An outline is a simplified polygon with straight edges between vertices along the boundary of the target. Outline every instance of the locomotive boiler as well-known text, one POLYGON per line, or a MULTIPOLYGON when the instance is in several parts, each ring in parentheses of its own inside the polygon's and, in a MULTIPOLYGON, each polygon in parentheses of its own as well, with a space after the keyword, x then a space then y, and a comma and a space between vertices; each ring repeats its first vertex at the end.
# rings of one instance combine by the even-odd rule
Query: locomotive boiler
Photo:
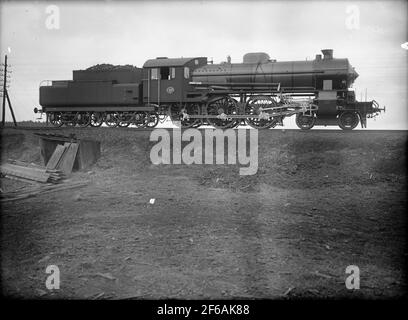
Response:
POLYGON ((233 64, 229 62, 215 65, 206 65, 193 71, 193 81, 224 84, 233 83, 280 83, 281 88, 292 91, 304 91, 346 89, 351 86, 358 75, 348 61, 348 59, 333 59, 333 50, 323 50, 324 56, 316 55, 316 59, 311 61, 300 61, 278 62, 270 58, 268 54, 264 53, 249 53, 243 56, 243 63, 237 63, 233 64))
POLYGON ((131 125, 153 127, 168 116, 177 124, 183 127, 197 127, 204 124, 220 128, 230 128, 243 124, 259 129, 271 128, 282 124, 285 117, 295 115, 298 127, 305 130, 317 125, 336 125, 345 130, 352 130, 360 123, 362 127, 366 127, 367 118, 375 116, 382 110, 376 101, 358 102, 351 88, 358 74, 347 59, 333 58, 333 50, 326 49, 312 61, 286 61, 278 62, 265 53, 249 53, 244 55, 242 63, 231 63, 230 59, 219 64, 208 63, 206 57, 180 58, 160 57, 146 61, 142 68, 133 67, 127 70, 93 69, 74 71, 73 80, 63 81, 53 81, 51 86, 40 86, 40 103, 51 122, 56 125, 87 125, 98 126, 105 122, 108 126, 127 126, 131 125))

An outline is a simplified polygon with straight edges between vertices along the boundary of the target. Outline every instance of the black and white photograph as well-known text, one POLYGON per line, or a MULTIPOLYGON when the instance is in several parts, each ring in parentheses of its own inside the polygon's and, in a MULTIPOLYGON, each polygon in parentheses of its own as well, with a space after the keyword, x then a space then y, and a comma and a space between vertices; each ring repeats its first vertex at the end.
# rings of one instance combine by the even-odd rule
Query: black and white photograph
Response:
POLYGON ((157 301, 146 320, 170 316, 174 319, 228 318, 261 319, 251 301, 347 300, 406 300, 407 220, 407 196, 408 71, 408 1, 273 1, 125 1, 103 0, 67 1, 4 1, 0 2, 0 88, 1 116, 0 253, 1 297, 7 300, 108 300, 157 301), (187 302, 200 301, 196 308, 187 302))

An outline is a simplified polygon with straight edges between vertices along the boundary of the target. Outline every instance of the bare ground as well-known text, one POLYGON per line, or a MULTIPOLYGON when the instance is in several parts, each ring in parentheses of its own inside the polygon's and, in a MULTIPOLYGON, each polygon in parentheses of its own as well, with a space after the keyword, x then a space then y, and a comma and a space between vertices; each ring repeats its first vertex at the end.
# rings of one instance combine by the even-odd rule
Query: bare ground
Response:
MULTIPOLYGON (((27 298, 72 298, 76 299, 167 298, 195 299, 234 298, 395 298, 406 294, 406 161, 407 131, 361 131, 349 132, 313 130, 309 132, 272 130, 259 132, 259 169, 255 176, 240 176, 236 165, 152 165, 148 156, 153 142, 149 142, 150 131, 100 128, 96 129, 68 129, 57 132, 95 139, 102 141, 102 156, 92 170, 73 173, 71 181, 89 181, 86 187, 46 194, 15 202, 2 203, 1 226, 1 283, 3 296, 27 298), (54 264, 61 270, 61 290, 48 291, 45 287, 46 266, 54 264), (345 288, 346 268, 349 264, 360 267, 361 290, 350 291, 345 288), (155 199, 155 204, 148 204, 151 198, 155 199)), ((5 129, 2 133, 2 161, 13 159, 41 163, 37 138, 28 130, 5 129)), ((9 191, 24 187, 22 183, 2 178, 2 191, 9 191)))

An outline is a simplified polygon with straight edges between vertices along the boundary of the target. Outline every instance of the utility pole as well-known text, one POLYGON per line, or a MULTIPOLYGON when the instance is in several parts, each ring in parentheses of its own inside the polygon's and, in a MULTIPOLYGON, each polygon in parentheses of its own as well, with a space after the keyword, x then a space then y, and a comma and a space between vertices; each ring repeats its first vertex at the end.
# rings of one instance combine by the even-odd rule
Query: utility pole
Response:
POLYGON ((6 91, 6 97, 11 113, 15 127, 16 126, 17 128, 17 124, 13 109, 12 108, 11 102, 9 96, 8 91, 6 91))
POLYGON ((4 128, 5 124, 5 110, 6 94, 7 76, 7 55, 5 55, 4 72, 3 90, 3 94, 2 109, 2 125, 4 128))
POLYGON ((7 84, 8 72, 11 72, 7 70, 8 65, 7 60, 7 55, 5 55, 4 70, 3 86, 2 97, 2 125, 4 128, 5 124, 5 112, 6 108, 5 106, 7 101, 13 120, 15 126, 17 126, 17 123, 15 118, 14 111, 13 111, 9 95, 7 89, 8 85, 7 84))

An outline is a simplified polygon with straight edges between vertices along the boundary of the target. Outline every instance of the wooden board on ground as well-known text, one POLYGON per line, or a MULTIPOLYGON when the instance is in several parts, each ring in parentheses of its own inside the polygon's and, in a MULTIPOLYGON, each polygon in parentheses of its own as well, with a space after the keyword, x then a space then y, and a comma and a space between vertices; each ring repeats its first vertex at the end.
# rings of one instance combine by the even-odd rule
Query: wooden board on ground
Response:
POLYGON ((51 157, 48 162, 46 168, 49 169, 55 169, 60 161, 63 155, 66 150, 65 146, 61 145, 57 145, 57 146, 51 157))
POLYGON ((47 182, 49 175, 46 171, 45 168, 41 170, 34 168, 30 168, 22 166, 20 166, 12 164, 3 164, 0 166, 0 170, 3 174, 10 175, 20 177, 32 180, 43 182, 47 182))
POLYGON ((44 169, 44 166, 43 166, 33 163, 26 162, 17 160, 9 159, 8 159, 7 163, 9 163, 21 166, 29 167, 31 168, 44 169))
POLYGON ((11 179, 27 181, 29 180, 32 181, 45 183, 46 182, 51 182, 56 183, 60 181, 63 177, 63 173, 60 171, 55 169, 49 170, 44 167, 42 167, 35 165, 26 166, 26 164, 20 161, 21 165, 18 165, 14 163, 6 163, 1 165, 0 168, 1 173, 5 175, 7 178, 11 179))
POLYGON ((47 194, 53 192, 62 191, 74 188, 80 188, 86 186, 89 182, 74 182, 74 183, 58 185, 43 185, 36 188, 32 188, 21 192, 13 192, 2 194, 0 197, 0 202, 6 202, 25 199, 31 197, 39 195, 47 194))
POLYGON ((65 151, 63 156, 61 160, 57 165, 57 169, 61 170, 65 175, 67 175, 71 173, 73 168, 76 156, 78 149, 78 143, 65 143, 64 146, 67 150, 65 151))

